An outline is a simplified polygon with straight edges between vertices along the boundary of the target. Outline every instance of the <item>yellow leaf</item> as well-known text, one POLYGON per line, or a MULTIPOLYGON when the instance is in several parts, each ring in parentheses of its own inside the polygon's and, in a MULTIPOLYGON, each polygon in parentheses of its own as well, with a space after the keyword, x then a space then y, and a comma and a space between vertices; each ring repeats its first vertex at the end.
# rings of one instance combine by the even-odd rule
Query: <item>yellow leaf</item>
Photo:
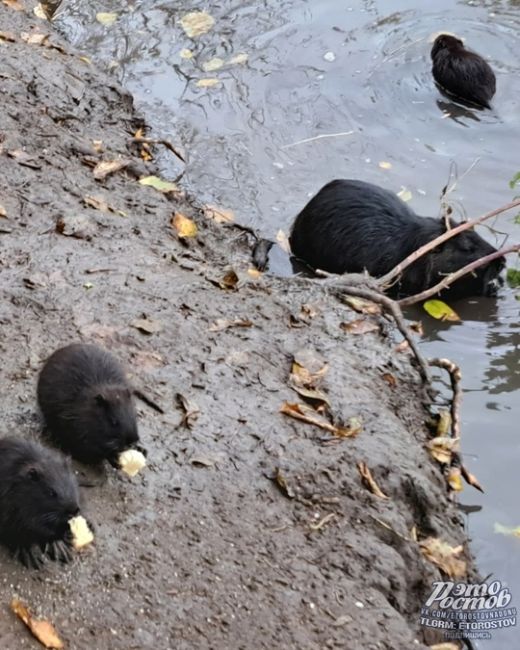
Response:
POLYGON ((217 78, 202 78, 204 79, 199 79, 196 84, 198 87, 205 88, 213 87, 219 84, 220 80, 217 78))
POLYGON ((249 268, 247 271, 248 275, 253 278, 256 279, 260 278, 262 276, 262 272, 255 268, 249 268))
POLYGON ((180 57, 184 59, 189 59, 193 58, 193 53, 190 49, 184 48, 180 51, 180 57))
POLYGON ((402 188, 397 194, 398 197, 405 202, 411 201, 412 197, 412 192, 404 187, 402 187, 402 188))
POLYGON ((450 464, 452 459, 452 455, 454 451, 458 451, 459 438, 453 438, 446 436, 441 436, 434 438, 427 443, 427 446, 430 452, 431 456, 439 462, 445 464, 450 464))
POLYGON ((423 305, 423 307, 428 314, 434 318, 439 320, 455 322, 460 321, 460 318, 454 310, 441 300, 436 299, 426 301, 423 305))
POLYGON ((494 532, 497 534, 501 534, 509 536, 512 536, 520 538, 520 526, 514 527, 507 527, 498 523, 494 523, 494 532))
POLYGON ((246 53, 240 53, 229 59, 228 64, 231 65, 239 65, 247 63, 248 59, 248 54, 246 53))
POLYGON ((180 20, 180 24, 188 37, 191 38, 207 33, 213 26, 215 22, 214 18, 211 15, 204 11, 195 11, 187 14, 180 20))
POLYGON ((152 187, 161 192, 165 193, 178 191, 178 186, 174 183, 167 181, 165 181, 160 178, 156 176, 149 176, 141 178, 138 182, 142 185, 152 187))
POLYGON ((116 21, 118 17, 118 13, 108 13, 100 12, 96 14, 96 20, 100 23, 107 26, 111 25, 116 21))
POLYGON ((383 169, 387 170, 392 168, 392 164, 389 162, 385 161, 381 161, 380 163, 379 161, 379 166, 382 170, 383 169))
POLYGON ((190 238, 196 236, 198 231, 195 222, 190 219, 179 212, 176 212, 173 216, 171 222, 172 225, 175 229, 179 238, 190 238))
POLYGON ((424 557, 434 564, 439 567, 450 577, 456 579, 463 578, 466 574, 467 569, 465 561, 457 558, 463 551, 463 546, 453 547, 439 539, 430 537, 420 542, 419 546, 424 557))
POLYGON ((224 60, 218 57, 215 57, 207 61, 202 64, 202 69, 206 72, 211 72, 220 69, 224 64, 224 60))
POLYGON ((451 467, 448 472, 447 477, 447 481, 450 487, 454 491, 459 492, 463 490, 463 485, 461 471, 459 467, 451 467))
POLYGON ((11 603, 11 609, 23 622, 29 629, 33 635, 44 647, 49 649, 60 650, 64 647, 62 642, 52 624, 47 621, 34 619, 26 606, 20 600, 13 599, 11 603))

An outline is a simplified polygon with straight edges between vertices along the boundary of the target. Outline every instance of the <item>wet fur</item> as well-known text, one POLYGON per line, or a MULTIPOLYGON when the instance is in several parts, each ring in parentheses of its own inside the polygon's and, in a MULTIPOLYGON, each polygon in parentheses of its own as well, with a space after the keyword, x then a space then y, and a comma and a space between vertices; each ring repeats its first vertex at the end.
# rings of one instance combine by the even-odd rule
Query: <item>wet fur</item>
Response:
MULTIPOLYGON (((444 220, 418 216, 394 194, 373 184, 352 180, 335 180, 323 187, 299 214, 294 223, 290 239, 293 254, 312 267, 339 274, 367 272, 374 277, 381 277, 418 248, 445 232, 444 220)), ((391 293, 402 296, 413 295, 437 284, 443 276, 497 250, 473 231, 465 231, 421 258, 405 271, 391 293)), ((502 258, 462 278, 448 289, 452 298, 494 293, 497 276, 505 264, 502 258)))
POLYGON ((36 443, 12 438, 0 439, 0 542, 5 546, 27 566, 39 568, 46 558, 67 562, 71 559, 71 533, 67 522, 79 512, 79 492, 76 480, 71 470, 69 462, 62 456, 36 443))
POLYGON ((121 366, 111 354, 94 345, 73 344, 58 350, 49 358, 41 372, 38 383, 38 401, 44 417, 49 437, 64 451, 81 462, 88 464, 97 464, 106 459, 115 467, 120 453, 128 449, 137 447, 139 441, 135 409, 131 390, 121 366))
POLYGON ((496 80, 494 72, 486 61, 476 53, 466 50, 461 40, 449 35, 439 35, 432 46, 431 56, 433 64, 432 73, 435 80, 442 88, 457 97, 482 107, 490 108, 490 103, 496 91, 496 80))

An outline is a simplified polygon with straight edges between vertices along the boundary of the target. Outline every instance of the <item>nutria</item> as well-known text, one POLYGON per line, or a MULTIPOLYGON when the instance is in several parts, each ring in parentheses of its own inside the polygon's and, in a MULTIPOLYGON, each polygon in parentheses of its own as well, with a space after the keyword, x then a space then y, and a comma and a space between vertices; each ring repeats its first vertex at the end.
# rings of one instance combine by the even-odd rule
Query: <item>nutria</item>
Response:
MULTIPOLYGON (((445 232, 445 220, 418 216, 394 194, 376 185, 356 180, 335 180, 326 185, 313 197, 296 218, 289 238, 293 254, 312 267, 335 273, 359 273, 365 271, 376 278, 384 275, 415 250, 445 232)), ((422 257, 404 271, 398 283, 392 288, 391 293, 398 296, 413 295, 435 285, 448 274, 497 250, 473 231, 464 231, 422 257)), ((500 258, 461 278, 448 289, 452 298, 494 294, 499 283, 497 278, 504 265, 504 259, 500 258)))
POLYGON ((446 34, 441 34, 434 42, 431 52, 431 58, 433 62, 432 73, 436 83, 449 93, 461 99, 481 107, 490 108, 490 102, 496 91, 496 80, 494 72, 486 61, 479 54, 466 50, 462 41, 456 37, 446 34))
POLYGON ((72 537, 68 521, 79 513, 79 492, 76 480, 71 470, 69 461, 63 456, 36 443, 11 437, 0 439, 0 542, 4 545, 28 567, 40 568, 46 557, 67 562, 72 558, 71 549, 72 537))
POLYGON ((97 464, 107 459, 113 467, 119 467, 118 457, 122 452, 132 448, 138 448, 139 439, 132 390, 118 361, 108 352, 94 345, 75 343, 59 349, 52 354, 43 367, 38 380, 38 400, 46 425, 46 432, 52 441, 75 459, 86 464, 97 464))

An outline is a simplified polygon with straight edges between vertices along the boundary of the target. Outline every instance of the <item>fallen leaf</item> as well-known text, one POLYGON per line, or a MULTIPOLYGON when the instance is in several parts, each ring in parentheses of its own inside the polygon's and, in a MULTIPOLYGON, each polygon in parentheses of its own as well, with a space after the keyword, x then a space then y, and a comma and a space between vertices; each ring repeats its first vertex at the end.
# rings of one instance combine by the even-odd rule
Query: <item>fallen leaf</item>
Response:
POLYGON ((427 446, 432 457, 439 462, 445 464, 451 464, 453 451, 458 451, 459 442, 460 438, 454 438, 446 436, 439 436, 428 441, 427 446))
POLYGON ((438 419, 436 429, 436 437, 445 437, 450 435, 452 424, 452 419, 450 411, 446 409, 441 409, 438 414, 438 419))
POLYGON ((42 45, 49 39, 49 34, 35 33, 30 33, 22 32, 20 35, 21 40, 29 44, 42 45))
POLYGON ((231 270, 227 271, 221 280, 217 283, 220 288, 228 290, 236 290, 238 285, 239 279, 235 271, 231 269, 231 270))
POLYGON ((467 570, 465 561, 457 558, 463 551, 463 545, 453 547, 439 539, 430 537, 420 542, 419 545, 422 553, 425 558, 437 566, 451 578, 456 579, 463 578, 466 574, 467 570))
POLYGON ((7 219, 7 212, 5 208, 0 204, 0 218, 4 218, 7 219))
POLYGON ((418 321, 414 322, 411 322, 409 325, 410 329, 415 332, 420 336, 424 336, 424 331, 423 327, 422 322, 418 321))
POLYGON ((219 84, 220 80, 217 78, 202 78, 204 79, 199 79, 196 84, 198 87, 205 88, 213 87, 219 84))
POLYGON ((137 329, 143 333, 149 335, 162 331, 163 327, 162 322, 152 320, 147 318, 141 318, 135 320, 131 323, 133 327, 137 329))
POLYGON ((289 384, 301 397, 330 407, 330 402, 326 394, 318 388, 322 381, 328 369, 328 365, 311 350, 303 350, 296 354, 291 369, 289 380, 289 384))
POLYGON ((2 0, 3 4, 7 5, 8 7, 17 11, 23 11, 24 7, 20 0, 2 0))
POLYGON ((290 498, 295 498, 295 492, 289 484, 286 478, 281 469, 277 466, 274 476, 274 480, 278 486, 285 495, 290 498))
POLYGON ((214 221, 217 223, 231 223, 235 221, 235 217, 234 213, 230 210, 219 208, 215 206, 209 205, 203 206, 203 212, 205 217, 214 221))
POLYGON ((61 650, 64 646, 55 629, 51 623, 45 620, 40 620, 34 619, 26 606, 20 600, 13 599, 11 603, 11 609, 23 622, 29 629, 35 638, 46 648, 54 650, 61 650))
POLYGON ((204 11, 195 11, 187 14, 181 18, 180 23, 184 31, 189 38, 193 38, 206 33, 214 26, 215 20, 211 15, 204 11))
POLYGON ((209 331, 214 332, 223 331, 227 329, 236 327, 243 328, 247 328, 252 327, 253 323, 247 319, 240 319, 230 320, 222 319, 218 319, 210 326, 209 331))
POLYGON ((247 272, 249 276, 255 279, 257 279, 261 277, 262 276, 262 272, 255 268, 248 268, 247 272))
POLYGON ((435 300, 429 300, 423 303, 423 307, 429 315, 436 319, 444 321, 456 322, 460 321, 460 318, 454 310, 442 301, 437 299, 435 300))
POLYGON ((181 423, 181 425, 191 429, 195 423, 200 413, 199 407, 195 403, 195 402, 189 399, 180 393, 177 393, 175 397, 178 405, 183 411, 183 417, 181 423))
POLYGON ((349 322, 344 322, 340 323, 340 327, 345 331, 352 334, 356 335, 360 335, 372 332, 379 331, 380 327, 378 323, 367 319, 359 319, 349 322))
POLYGON ((215 57, 207 61, 202 64, 202 69, 206 72, 210 72, 215 71, 223 67, 224 63, 224 60, 218 57, 215 57))
POLYGON ((395 345, 395 350, 397 353, 401 353, 409 350, 410 348, 409 342, 405 339, 403 341, 396 346, 395 345))
POLYGON ((249 58, 247 53, 239 53, 231 58, 228 62, 229 65, 239 65, 247 63, 248 59, 249 58))
POLYGON ((379 166, 382 170, 383 169, 387 170, 392 168, 392 164, 389 162, 385 161, 381 161, 380 163, 379 161, 379 166))
POLYGON ((351 418, 350 425, 344 426, 337 426, 331 423, 324 417, 319 414, 311 407, 304 404, 291 403, 285 402, 280 409, 280 412, 288 416, 316 426, 320 428, 328 431, 337 437, 341 438, 354 437, 361 431, 361 422, 354 418, 351 418))
POLYGON ((383 373, 382 378, 391 388, 395 388, 397 385, 397 380, 395 376, 393 374, 389 373, 383 373))
POLYGON ((457 492, 461 492, 463 489, 462 477, 460 467, 453 466, 449 468, 446 478, 448 483, 448 484, 453 491, 457 492))
POLYGON ((506 274, 506 280, 509 287, 515 289, 520 287, 520 270, 512 268, 508 268, 506 274))
POLYGON ((113 24, 118 18, 118 13, 110 13, 100 12, 96 14, 96 20, 103 25, 108 26, 113 24))
POLYGON ((520 526, 514 527, 508 527, 498 523, 494 523, 494 533, 503 535, 516 537, 520 538, 520 526))
POLYGON ((281 248, 287 253, 290 254, 291 250, 289 240, 287 234, 281 229, 277 231, 276 240, 281 248))
POLYGON ((371 315, 379 315, 383 312, 381 306, 373 302, 344 294, 342 297, 342 301, 350 307, 359 313, 371 315))
POLYGON ((16 37, 13 33, 2 31, 0 33, 0 41, 13 42, 13 43, 17 41, 16 37))
POLYGON ((155 189, 163 193, 178 192, 179 190, 178 186, 174 183, 167 181, 165 181, 160 178, 156 176, 149 176, 141 178, 138 182, 142 185, 152 187, 155 189))
POLYGON ((383 499, 388 499, 389 497, 383 493, 377 484, 372 475, 368 467, 365 462, 358 462, 357 467, 363 482, 366 487, 376 496, 383 499))
POLYGON ((195 237, 197 235, 198 231, 197 227, 194 221, 185 216, 179 212, 175 212, 171 220, 171 224, 176 231, 179 238, 182 239, 195 237))
POLYGON ((121 170, 127 167, 130 163, 130 161, 123 159, 111 161, 100 161, 94 168, 93 173, 95 180, 103 180, 108 176, 121 170))
MULTIPOLYGON (((51 21, 58 10, 63 0, 42 0, 39 6, 40 6, 45 18, 49 21, 51 21)), ((36 8, 35 13, 36 15, 36 8)))
POLYGON ((402 201, 407 202, 411 200, 412 198, 412 192, 404 187, 402 187, 400 191, 396 194, 402 201))
POLYGON ((90 219, 83 215, 73 215, 71 216, 63 216, 58 218, 56 224, 56 231, 60 234, 64 236, 88 240, 96 233, 96 226, 90 219))
POLYGON ((193 58, 194 54, 193 53, 190 49, 184 48, 179 53, 181 58, 185 59, 189 59, 193 58))
POLYGON ((124 211, 116 209, 112 207, 102 198, 91 196, 85 196, 83 201, 86 206, 91 207, 100 211, 104 212, 117 214, 124 217, 128 215, 124 211))
POLYGON ((12 150, 7 152, 8 156, 16 160, 17 163, 23 166, 33 169, 37 170, 41 169, 41 164, 36 161, 34 157, 25 151, 21 150, 12 150))

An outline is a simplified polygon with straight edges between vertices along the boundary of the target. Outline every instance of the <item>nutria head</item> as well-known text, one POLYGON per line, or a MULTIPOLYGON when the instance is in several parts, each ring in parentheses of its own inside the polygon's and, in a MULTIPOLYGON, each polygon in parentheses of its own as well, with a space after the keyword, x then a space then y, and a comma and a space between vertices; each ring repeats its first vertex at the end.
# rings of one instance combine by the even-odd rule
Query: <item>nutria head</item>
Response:
POLYGON ((454 36, 447 34, 440 34, 435 40, 431 52, 431 58, 434 59, 439 52, 443 50, 448 50, 448 52, 452 53, 457 51, 464 50, 464 45, 462 40, 454 36))

